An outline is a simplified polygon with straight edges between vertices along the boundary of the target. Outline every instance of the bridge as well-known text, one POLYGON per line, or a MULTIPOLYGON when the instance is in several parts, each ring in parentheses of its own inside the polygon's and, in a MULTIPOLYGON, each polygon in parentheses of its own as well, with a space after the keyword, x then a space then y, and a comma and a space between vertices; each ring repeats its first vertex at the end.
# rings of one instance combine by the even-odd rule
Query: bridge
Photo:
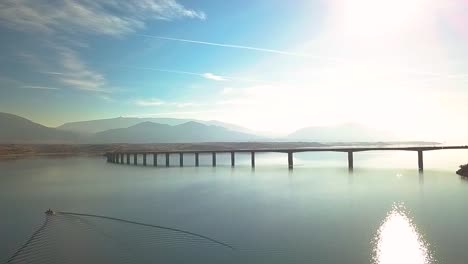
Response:
POLYGON ((194 154, 196 168, 200 165, 199 160, 200 154, 211 154, 212 158, 212 166, 215 167, 217 154, 222 153, 230 153, 231 159, 231 166, 235 167, 235 153, 250 153, 251 157, 251 167, 255 168, 255 153, 287 153, 288 169, 294 169, 293 158, 294 153, 309 152, 338 152, 347 153, 349 170, 353 170, 354 166, 354 158, 353 154, 356 152, 377 151, 411 151, 417 153, 418 161, 418 168, 421 172, 424 169, 423 154, 426 151, 463 149, 468 149, 468 146, 423 146, 419 147, 315 147, 293 148, 267 148, 245 149, 213 150, 189 150, 167 151, 115 151, 106 153, 107 161, 111 163, 122 164, 131 164, 131 157, 133 157, 133 165, 138 165, 138 156, 141 155, 143 159, 143 165, 147 166, 147 160, 148 156, 153 157, 153 166, 158 167, 158 155, 165 155, 165 167, 170 167, 170 155, 173 154, 179 155, 179 166, 184 167, 184 154, 194 154))

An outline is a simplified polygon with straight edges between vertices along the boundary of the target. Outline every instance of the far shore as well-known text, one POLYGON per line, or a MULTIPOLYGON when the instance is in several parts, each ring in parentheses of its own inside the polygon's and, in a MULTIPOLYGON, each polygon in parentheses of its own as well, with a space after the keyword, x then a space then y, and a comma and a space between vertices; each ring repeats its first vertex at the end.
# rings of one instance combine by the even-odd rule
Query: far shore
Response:
POLYGON ((317 147, 348 146, 391 146, 400 145, 423 146, 439 145, 441 143, 433 142, 421 142, 416 141, 412 142, 337 142, 329 143, 307 142, 217 142, 195 143, 163 143, 141 144, 0 144, 0 159, 13 159, 38 156, 53 157, 86 156, 102 156, 107 152, 118 151, 125 152, 140 151, 144 152, 159 151, 179 151, 202 150, 213 150, 217 151, 237 149, 288 148, 317 147))

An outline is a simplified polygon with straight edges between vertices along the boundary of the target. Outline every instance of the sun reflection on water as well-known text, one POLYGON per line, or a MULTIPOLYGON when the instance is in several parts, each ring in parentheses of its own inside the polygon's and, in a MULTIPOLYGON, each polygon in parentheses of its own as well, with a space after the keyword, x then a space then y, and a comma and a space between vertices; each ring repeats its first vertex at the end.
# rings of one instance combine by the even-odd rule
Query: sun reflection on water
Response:
POLYGON ((403 264, 407 263, 416 264, 429 264, 435 262, 429 249, 429 245, 418 232, 416 227, 408 216, 407 211, 403 204, 394 204, 391 211, 389 212, 379 228, 373 242, 373 251, 372 262, 375 264, 403 264))

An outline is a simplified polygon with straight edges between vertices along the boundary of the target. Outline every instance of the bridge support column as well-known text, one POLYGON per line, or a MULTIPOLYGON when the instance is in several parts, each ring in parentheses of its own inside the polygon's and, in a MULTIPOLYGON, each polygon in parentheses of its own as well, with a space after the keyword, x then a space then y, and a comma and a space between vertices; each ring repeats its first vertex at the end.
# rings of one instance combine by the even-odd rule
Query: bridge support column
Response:
POLYGON ((199 165, 199 153, 195 153, 195 166, 198 167, 199 165))
POLYGON ((114 153, 110 153, 109 156, 110 156, 110 160, 113 164, 115 161, 115 157, 114 153))
POLYGON ((143 165, 146 166, 147 164, 147 155, 145 152, 143 155, 143 165))
POLYGON ((184 166, 183 159, 183 153, 179 153, 180 163, 180 167, 183 167, 184 166))
POLYGON ((133 155, 133 161, 134 165, 137 165, 138 161, 137 163, 138 155, 139 154, 135 153, 133 155))
POLYGON ((254 168, 255 168, 255 152, 251 152, 251 167, 254 168))
POLYGON ((126 153, 126 163, 129 164, 130 164, 130 154, 128 153, 126 153))
POLYGON ((212 155, 212 166, 215 167, 216 167, 216 152, 213 152, 212 155))
POLYGON ((158 162, 157 157, 157 153, 153 153, 153 166, 156 167, 158 162))
POLYGON ((353 153, 354 152, 350 151, 348 153, 348 168, 351 172, 354 168, 353 153))
POLYGON ((231 152, 231 167, 234 167, 235 165, 235 152, 231 152))
POLYGON ((293 169, 293 152, 288 152, 288 167, 289 169, 293 169))
POLYGON ((166 167, 169 167, 170 165, 170 158, 169 153, 165 153, 165 159, 166 167))
POLYGON ((423 157, 423 151, 419 150, 418 153, 418 167, 419 171, 423 171, 424 170, 423 157))

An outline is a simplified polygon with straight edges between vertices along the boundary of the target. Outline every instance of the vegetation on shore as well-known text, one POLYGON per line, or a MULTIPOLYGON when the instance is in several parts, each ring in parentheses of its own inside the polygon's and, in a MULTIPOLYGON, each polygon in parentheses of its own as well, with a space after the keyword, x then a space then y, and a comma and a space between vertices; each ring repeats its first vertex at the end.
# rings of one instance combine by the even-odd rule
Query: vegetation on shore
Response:
POLYGON ((456 173, 461 176, 468 177, 468 164, 464 164, 466 165, 461 165, 459 170, 456 173))

